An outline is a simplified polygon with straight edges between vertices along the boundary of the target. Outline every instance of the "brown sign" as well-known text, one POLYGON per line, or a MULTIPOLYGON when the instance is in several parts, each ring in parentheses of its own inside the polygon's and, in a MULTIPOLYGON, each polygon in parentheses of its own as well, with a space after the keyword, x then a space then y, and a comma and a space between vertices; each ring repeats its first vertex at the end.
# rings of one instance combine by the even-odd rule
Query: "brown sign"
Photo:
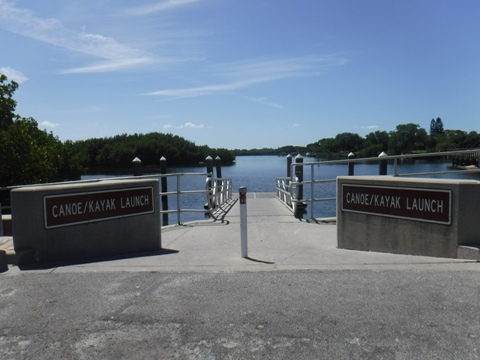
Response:
POLYGON ((451 200, 452 194, 450 190, 415 188, 373 186, 346 184, 342 184, 342 211, 363 213, 389 217, 393 217, 433 223, 451 224, 451 200))
POLYGON ((155 206, 154 201, 153 186, 137 188, 122 189, 88 192, 60 195, 44 196, 44 216, 46 229, 104 220, 115 218, 145 214, 154 212, 155 206))

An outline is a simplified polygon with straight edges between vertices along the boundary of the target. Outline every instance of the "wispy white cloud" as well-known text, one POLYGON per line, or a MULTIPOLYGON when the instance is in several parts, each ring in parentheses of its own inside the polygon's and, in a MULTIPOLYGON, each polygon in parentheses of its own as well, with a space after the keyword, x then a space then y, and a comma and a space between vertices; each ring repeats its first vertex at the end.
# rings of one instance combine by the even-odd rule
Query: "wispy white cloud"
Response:
POLYGON ((219 65, 210 68, 207 75, 214 77, 224 78, 223 82, 196 87, 173 89, 167 89, 155 91, 145 94, 170 98, 182 98, 203 96, 207 95, 227 93, 259 84, 289 78, 312 76, 316 76, 324 72, 333 67, 344 65, 348 61, 342 57, 329 56, 306 56, 308 57, 293 58, 261 61, 255 60, 219 65))
POLYGON ((301 125, 297 123, 294 123, 289 126, 295 128, 296 127, 300 127, 301 125))
POLYGON ((247 87, 261 82, 267 81, 270 79, 250 79, 246 80, 214 85, 209 85, 198 87, 179 89, 171 89, 161 90, 145 94, 147 95, 151 95, 167 97, 172 98, 178 98, 195 97, 213 94, 226 93, 231 92, 235 90, 247 87))
POLYGON ((170 123, 166 123, 168 124, 164 124, 163 127, 165 129, 175 128, 177 127, 173 125, 170 123))
POLYGON ((191 122, 187 122, 185 125, 186 128, 202 128, 205 126, 202 124, 198 124, 198 125, 191 122))
POLYGON ((268 106, 273 107, 278 109, 282 109, 283 107, 283 105, 271 101, 266 97, 247 97, 247 99, 259 104, 268 106))
POLYGON ((52 129, 58 127, 60 124, 49 122, 51 121, 44 121, 38 124, 40 125, 40 126, 44 128, 48 128, 52 129))
POLYGON ((195 124, 191 122, 187 122, 187 123, 180 125, 174 125, 170 123, 165 124, 163 127, 165 129, 178 128, 176 129, 186 128, 190 128, 199 129, 204 128, 204 124, 195 124))
POLYGON ((319 75, 334 67, 345 65, 348 61, 346 58, 335 55, 316 55, 314 56, 308 56, 268 60, 258 59, 249 60, 236 62, 228 64, 223 64, 212 67, 211 72, 217 76, 221 76, 233 78, 260 77, 274 79, 319 75))
POLYGON ((194 3, 201 1, 199 0, 167 0, 163 1, 157 2, 151 4, 135 7, 123 11, 121 12, 127 15, 137 16, 148 15, 164 11, 170 10, 174 8, 185 6, 194 3))
POLYGON ((14 81, 20 84, 23 83, 29 79, 21 72, 12 68, 8 67, 1 67, 0 69, 0 73, 6 75, 9 81, 14 81))
POLYGON ((368 130, 377 129, 381 127, 377 125, 369 125, 367 126, 362 126, 361 129, 370 129, 368 130))
POLYGON ((131 58, 129 59, 112 59, 108 61, 99 62, 88 66, 69 69, 63 70, 60 72, 63 74, 70 74, 93 73, 98 73, 118 71, 135 67, 142 65, 146 65, 155 62, 153 59, 145 58, 131 58))
POLYGON ((66 28, 62 22, 57 19, 51 18, 42 18, 35 15, 31 10, 18 8, 13 5, 13 3, 7 0, 0 0, 0 27, 12 32, 71 51, 85 54, 102 60, 101 62, 88 66, 62 71, 64 73, 79 73, 115 71, 133 67, 142 66, 146 64, 155 62, 155 59, 143 53, 143 51, 124 45, 112 38, 97 34, 87 33, 84 31, 74 31, 66 28))

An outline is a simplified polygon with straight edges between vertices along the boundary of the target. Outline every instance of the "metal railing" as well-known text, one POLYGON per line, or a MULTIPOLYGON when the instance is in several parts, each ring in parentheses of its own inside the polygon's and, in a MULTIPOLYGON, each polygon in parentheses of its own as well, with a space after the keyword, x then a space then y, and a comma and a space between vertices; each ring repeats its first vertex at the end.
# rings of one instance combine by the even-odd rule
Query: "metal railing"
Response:
MULTIPOLYGON (((480 173, 479 164, 480 150, 475 150, 467 150, 444 152, 429 153, 374 157, 368 158, 352 159, 312 162, 294 162, 290 164, 290 174, 294 174, 297 167, 310 168, 310 180, 304 181, 299 181, 299 178, 294 176, 276 179, 276 194, 278 199, 297 216, 297 212, 302 212, 308 205, 311 220, 315 219, 315 204, 319 202, 336 201, 336 196, 332 197, 315 198, 315 186, 318 184, 336 183, 336 179, 315 179, 315 167, 322 165, 336 165, 343 164, 351 166, 357 163, 372 163, 385 164, 393 162, 393 173, 389 176, 398 177, 424 177, 432 175, 454 175, 469 173, 480 173), (451 159, 454 165, 458 166, 459 170, 406 173, 399 173, 399 163, 407 159, 424 158, 435 158, 440 158, 451 159), (476 159, 476 166, 472 165, 463 167, 457 160, 459 158, 476 159), (309 196, 305 198, 298 194, 303 193, 303 186, 310 186, 309 196)), ((344 173, 337 176, 347 175, 344 173)))
MULTIPOLYGON (((221 179, 213 178, 211 173, 173 173, 169 174, 156 175, 161 178, 163 177, 167 178, 172 177, 176 177, 176 187, 174 191, 160 192, 161 201, 164 201, 164 196, 175 196, 176 209, 161 210, 159 214, 176 214, 177 221, 177 225, 183 224, 181 215, 185 213, 203 213, 216 220, 220 218, 224 209, 224 205, 232 199, 232 181, 229 179, 221 179), (194 195, 197 194, 205 194, 205 202, 203 208, 182 208, 182 197, 186 195, 194 195), (182 190, 182 179, 196 176, 205 178, 205 187, 192 190, 182 190)), ((199 179, 199 184, 202 182, 199 179)))
MULTIPOLYGON (((172 190, 159 193, 160 201, 159 205, 161 218, 165 214, 176 214, 176 223, 179 225, 183 224, 182 218, 182 214, 189 213, 202 213, 215 220, 221 219, 232 200, 232 181, 229 179, 221 179, 213 178, 212 173, 171 173, 169 174, 154 174, 138 176, 111 177, 58 183, 36 184, 9 187, 0 189, 8 192, 15 188, 29 186, 41 186, 71 183, 88 183, 109 180, 148 179, 158 179, 160 183, 162 178, 175 178, 174 186, 172 190), (168 197, 175 197, 174 205, 171 209, 163 210, 163 201, 168 202, 168 197), (199 196, 204 200, 190 201, 182 201, 186 196, 199 196), (181 181, 191 177, 199 177, 198 181, 190 182, 188 186, 181 181), (194 208, 185 207, 185 203, 194 204, 194 208)), ((9 211, 11 207, 2 205, 2 209, 9 211)))
POLYGON ((286 206, 291 209, 293 209, 293 204, 297 196, 296 191, 296 186, 295 186, 298 182, 298 178, 295 177, 291 179, 287 177, 285 178, 276 178, 276 195, 279 200, 286 206))
POLYGON ((232 181, 229 179, 219 179, 213 178, 211 186, 209 185, 209 181, 207 178, 207 190, 210 189, 210 195, 207 197, 209 201, 209 209, 211 209, 211 216, 216 218, 216 212, 221 209, 224 204, 232 199, 232 181))

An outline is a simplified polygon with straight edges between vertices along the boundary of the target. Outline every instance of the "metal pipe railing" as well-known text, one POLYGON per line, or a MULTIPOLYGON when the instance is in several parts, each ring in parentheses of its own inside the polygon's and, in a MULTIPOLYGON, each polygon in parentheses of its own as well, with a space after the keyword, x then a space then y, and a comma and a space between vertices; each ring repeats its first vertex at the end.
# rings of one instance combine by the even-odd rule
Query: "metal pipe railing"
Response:
POLYGON ((288 173, 293 174, 296 166, 310 167, 310 180, 299 182, 297 178, 293 176, 285 178, 277 178, 276 183, 276 188, 277 198, 294 213, 295 205, 302 202, 307 202, 310 206, 310 218, 314 220, 315 208, 315 203, 323 201, 336 201, 336 197, 315 198, 315 184, 335 183, 337 179, 315 179, 315 167, 321 165, 331 165, 376 162, 393 160, 393 174, 390 176, 401 177, 419 177, 431 175, 452 175, 464 173, 480 172, 480 169, 474 170, 461 170, 441 171, 410 173, 406 173, 400 174, 398 168, 398 161, 403 161, 404 159, 419 158, 431 158, 436 157, 451 158, 466 154, 470 157, 474 154, 478 159, 480 154, 480 150, 462 150, 456 151, 429 153, 387 156, 367 158, 338 160, 333 160, 314 162, 293 162, 289 163, 290 168, 288 173), (302 199, 298 198, 298 186, 310 185, 310 196, 306 199, 302 199))
MULTIPOLYGON (((216 213, 220 211, 225 203, 229 202, 232 198, 232 181, 229 179, 217 179, 212 177, 212 173, 172 173, 168 174, 155 174, 136 176, 128 176, 72 181, 67 183, 85 183, 98 182, 107 180, 146 179, 158 179, 176 177, 175 182, 175 189, 159 193, 160 202, 159 206, 161 215, 167 214, 176 214, 177 224, 182 224, 182 220, 181 215, 185 213, 203 213, 216 220, 217 218, 216 213), (203 208, 182 208, 181 196, 188 196, 197 195, 202 193, 206 198, 203 208), (207 186, 202 188, 202 180, 198 180, 198 188, 194 189, 183 189, 184 185, 180 179, 194 176, 202 177, 202 179, 207 178, 207 186), (165 196, 175 196, 176 209, 163 210, 162 202, 165 196)), ((58 184, 65 184, 65 182, 60 183, 23 185, 21 186, 44 186, 58 184)), ((2 190, 9 191, 20 186, 13 186, 6 188, 2 188, 2 190)), ((3 209, 10 209, 5 206, 2 206, 3 209)))
POLYGON ((227 212, 226 208, 227 208, 226 204, 231 205, 230 201, 232 200, 232 181, 229 179, 207 179, 207 191, 209 188, 209 195, 207 196, 208 202, 209 216, 216 220, 221 218, 223 222, 223 218, 227 212))
POLYGON ((228 201, 232 199, 232 181, 229 179, 219 179, 213 178, 211 173, 174 173, 158 175, 160 177, 176 177, 176 191, 161 192, 160 197, 171 195, 176 196, 176 209, 162 210, 159 212, 162 214, 167 214, 176 213, 177 221, 177 225, 182 225, 181 215, 184 213, 200 213, 202 212, 216 219, 216 217, 214 213, 215 209, 220 208, 228 201), (206 201, 203 209, 182 208, 181 199, 182 195, 192 195, 195 194, 205 194, 206 198, 206 201), (182 190, 182 184, 181 179, 185 177, 191 177, 193 176, 200 176, 205 177, 205 188, 197 190, 182 190))

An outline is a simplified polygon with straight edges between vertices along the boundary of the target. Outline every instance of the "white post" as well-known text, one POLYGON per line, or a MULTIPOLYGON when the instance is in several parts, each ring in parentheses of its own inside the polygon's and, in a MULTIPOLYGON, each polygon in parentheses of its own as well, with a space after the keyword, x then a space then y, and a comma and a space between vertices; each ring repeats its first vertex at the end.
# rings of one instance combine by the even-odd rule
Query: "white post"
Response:
POLYGON ((240 211, 240 219, 241 241, 241 254, 242 258, 248 258, 247 239, 247 218, 246 199, 247 189, 244 185, 239 188, 240 211))

